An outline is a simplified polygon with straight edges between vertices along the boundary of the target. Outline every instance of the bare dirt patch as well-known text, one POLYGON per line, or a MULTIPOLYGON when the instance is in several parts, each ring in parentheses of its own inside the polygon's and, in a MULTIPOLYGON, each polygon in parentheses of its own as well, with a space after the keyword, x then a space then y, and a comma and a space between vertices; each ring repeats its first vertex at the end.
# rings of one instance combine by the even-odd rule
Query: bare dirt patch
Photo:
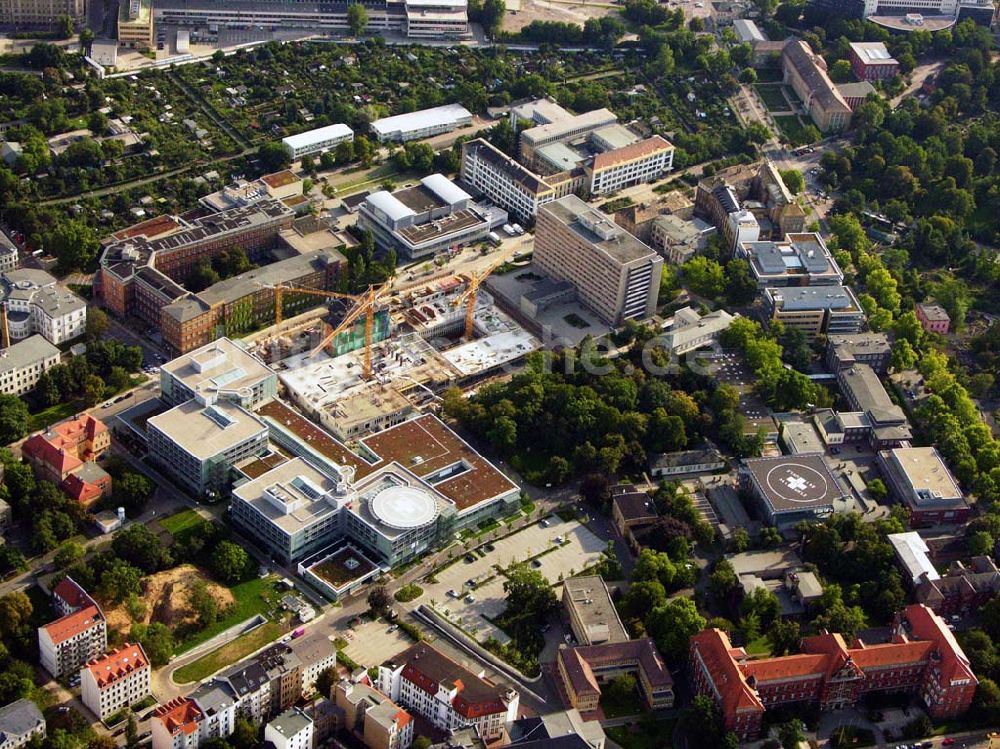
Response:
MULTIPOLYGON (((144 580, 142 598, 146 606, 141 623, 160 622, 174 630, 196 622, 197 614, 190 602, 191 592, 198 583, 204 583, 208 592, 215 600, 220 611, 233 604, 234 598, 230 590, 210 580, 206 574, 193 565, 186 564, 149 576, 144 580)), ((108 627, 127 631, 133 622, 124 603, 105 611, 108 627)))
POLYGON ((503 31, 516 32, 533 21, 555 21, 567 23, 575 23, 582 26, 588 18, 599 18, 614 13, 618 13, 618 9, 609 2, 574 2, 542 0, 520 0, 520 8, 515 12, 508 12, 504 18, 503 31))

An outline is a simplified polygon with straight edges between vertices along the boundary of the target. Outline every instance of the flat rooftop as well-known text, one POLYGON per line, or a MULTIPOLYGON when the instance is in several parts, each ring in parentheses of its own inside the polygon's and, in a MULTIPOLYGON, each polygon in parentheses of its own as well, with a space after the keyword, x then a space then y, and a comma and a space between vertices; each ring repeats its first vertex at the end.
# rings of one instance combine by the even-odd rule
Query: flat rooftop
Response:
POLYGON ((193 392, 207 394, 216 392, 222 389, 235 390, 252 386, 273 375, 273 371, 257 358, 227 338, 220 338, 213 342, 164 364, 161 368, 161 382, 165 376, 171 376, 193 392))
POLYGON ((522 330, 502 332, 473 340, 442 352, 442 357, 464 376, 471 376, 488 371, 498 366, 517 361, 533 351, 540 349, 542 345, 541 341, 529 332, 522 330))
POLYGON ((610 217, 587 204, 575 195, 568 195, 558 200, 545 205, 539 210, 552 216, 569 229, 619 263, 626 263, 647 258, 657 258, 657 254, 648 246, 623 229, 617 226, 610 217))
POLYGON ((429 484, 461 512, 483 502, 517 490, 516 485, 435 416, 426 414, 360 440, 356 452, 282 402, 275 399, 257 410, 259 415, 271 419, 322 455, 337 464, 355 467, 356 480, 363 478, 383 466, 396 462, 429 484))
POLYGON ((780 307, 785 312, 800 311, 833 310, 841 311, 860 310, 860 306, 850 288, 840 285, 830 285, 828 286, 819 286, 768 288, 765 292, 774 299, 781 302, 780 307))
POLYGON ((281 464, 233 490, 233 496, 250 506, 286 533, 290 535, 333 514, 339 509, 336 492, 339 483, 325 473, 318 470, 302 458, 295 458, 281 464))
POLYGON ((197 459, 206 460, 267 431, 267 426, 248 411, 229 402, 221 401, 211 406, 203 406, 193 399, 148 420, 148 425, 157 429, 186 452, 197 459))
POLYGON ((914 492, 927 494, 929 500, 945 500, 963 497, 962 492, 937 450, 933 447, 907 447, 888 450, 895 466, 899 468, 914 492))
POLYGON ((532 144, 540 142, 548 142, 571 136, 577 132, 597 129, 617 122, 617 116, 607 108, 603 108, 566 118, 561 118, 553 122, 525 130, 520 135, 524 142, 532 144))
POLYGON ((751 473, 765 500, 774 512, 814 511, 827 506, 832 509, 833 502, 843 498, 844 493, 820 454, 801 454, 792 456, 750 459, 744 461, 745 469, 751 473))
POLYGON ((563 603, 574 612, 587 633, 591 643, 596 644, 607 642, 624 642, 630 639, 618 615, 606 585, 599 575, 570 577, 564 581, 563 603))
POLYGON ((471 119, 473 114, 460 104, 454 103, 428 109, 382 118, 371 123, 372 130, 381 136, 399 132, 405 133, 436 126, 455 125, 464 119, 471 119))

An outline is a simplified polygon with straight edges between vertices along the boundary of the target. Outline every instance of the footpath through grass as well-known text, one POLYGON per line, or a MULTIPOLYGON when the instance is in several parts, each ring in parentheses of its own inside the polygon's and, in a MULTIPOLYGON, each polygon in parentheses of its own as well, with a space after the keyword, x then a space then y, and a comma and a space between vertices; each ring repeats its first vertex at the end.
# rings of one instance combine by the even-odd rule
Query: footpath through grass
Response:
POLYGON ((175 681, 181 684, 204 679, 221 669, 246 657, 279 637, 282 631, 279 624, 272 622, 267 622, 248 634, 243 635, 212 652, 179 669, 174 675, 175 681))
POLYGON ((178 644, 177 653, 181 654, 235 625, 258 614, 262 614, 277 606, 278 593, 275 587, 277 580, 273 575, 265 578, 255 578, 249 581, 235 585, 229 589, 235 598, 234 602, 226 611, 226 615, 214 624, 192 635, 187 639, 178 644))

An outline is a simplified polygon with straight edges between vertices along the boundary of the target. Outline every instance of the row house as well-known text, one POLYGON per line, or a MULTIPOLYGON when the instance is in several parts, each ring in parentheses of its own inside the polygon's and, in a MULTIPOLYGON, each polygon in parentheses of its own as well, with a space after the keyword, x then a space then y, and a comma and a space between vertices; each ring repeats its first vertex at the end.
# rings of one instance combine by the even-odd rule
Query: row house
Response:
POLYGON ((84 705, 102 720, 150 696, 151 665, 140 644, 125 643, 120 648, 87 662, 80 672, 81 682, 81 697, 84 705))
POLYGON ((60 618, 38 628, 38 639, 41 664, 51 676, 58 678, 77 672, 84 663, 101 655, 107 647, 107 630, 104 615, 97 604, 72 578, 66 577, 52 590, 52 603, 60 618))

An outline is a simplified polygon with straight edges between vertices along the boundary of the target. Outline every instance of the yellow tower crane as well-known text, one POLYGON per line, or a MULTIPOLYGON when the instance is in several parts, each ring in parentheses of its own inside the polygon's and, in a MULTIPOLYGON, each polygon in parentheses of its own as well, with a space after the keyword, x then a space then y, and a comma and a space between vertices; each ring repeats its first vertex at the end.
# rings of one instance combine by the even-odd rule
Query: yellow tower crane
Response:
POLYGON ((466 278, 469 286, 450 303, 456 306, 464 302, 467 304, 466 309, 464 332, 464 337, 467 341, 472 339, 474 330, 474 318, 479 288, 484 280, 506 261, 498 260, 491 265, 484 271, 478 274, 470 273, 466 278))
POLYGON ((391 278, 380 286, 370 285, 365 292, 355 298, 356 304, 343 319, 340 324, 324 337, 320 344, 311 351, 310 356, 314 356, 332 342, 337 335, 350 329, 363 314, 365 318, 365 333, 363 371, 363 378, 370 379, 372 372, 371 354, 374 325, 374 318, 381 299, 393 287, 391 278))

